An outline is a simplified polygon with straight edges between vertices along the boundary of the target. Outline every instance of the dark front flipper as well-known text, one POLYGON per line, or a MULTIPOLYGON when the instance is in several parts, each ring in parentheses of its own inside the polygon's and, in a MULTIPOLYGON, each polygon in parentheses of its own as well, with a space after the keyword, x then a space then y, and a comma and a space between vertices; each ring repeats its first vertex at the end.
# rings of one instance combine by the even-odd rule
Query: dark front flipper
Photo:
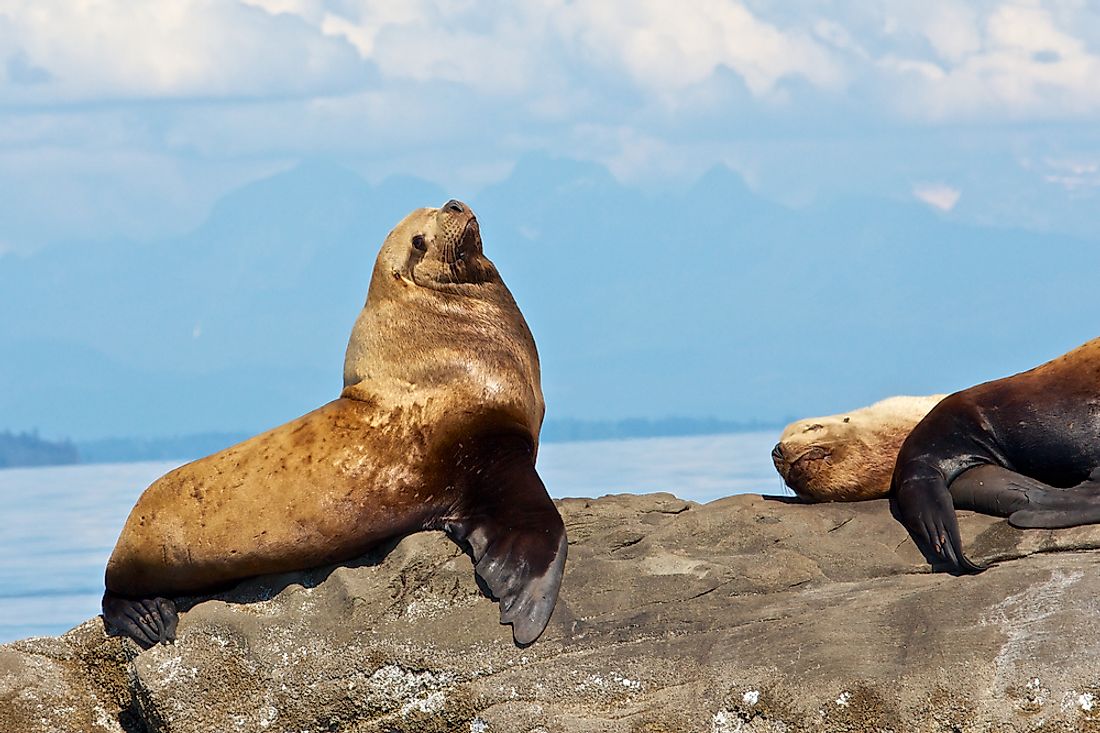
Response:
POLYGON ((1036 528, 1053 529, 1100 523, 1100 481, 1094 476, 1072 488, 1059 489, 998 466, 982 466, 968 470, 955 479, 950 488, 957 506, 1000 516, 1007 516, 1009 523, 1018 528, 1036 528))
POLYGON ((494 452, 482 465, 482 471, 470 473, 481 476, 477 488, 471 494, 466 517, 460 511, 445 523, 444 529, 451 538, 468 550, 474 560, 476 573, 493 597, 499 601, 501 623, 512 624, 515 642, 523 646, 534 642, 546 627, 556 602, 567 554, 567 540, 563 521, 534 468, 530 451, 508 451, 507 455, 494 452))
POLYGON ((102 608, 105 624, 109 635, 124 635, 133 638, 138 644, 147 649, 158 643, 167 643, 175 640, 178 621, 178 614, 175 605, 171 600, 163 598, 143 599, 131 599, 106 591, 102 600, 102 608))
POLYGON ((951 494, 943 477, 937 473, 927 471, 914 475, 902 475, 896 478, 890 494, 890 504, 892 513, 906 528, 918 546, 935 565, 941 565, 950 570, 967 573, 980 572, 986 568, 972 562, 963 554, 960 535, 951 494))

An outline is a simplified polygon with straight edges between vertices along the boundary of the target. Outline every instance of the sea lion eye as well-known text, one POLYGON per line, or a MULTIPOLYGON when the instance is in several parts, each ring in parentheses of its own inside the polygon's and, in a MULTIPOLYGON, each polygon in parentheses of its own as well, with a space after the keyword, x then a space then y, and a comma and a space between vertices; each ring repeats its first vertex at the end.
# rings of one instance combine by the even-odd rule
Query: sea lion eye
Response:
POLYGON ((844 423, 849 423, 850 421, 850 417, 844 417, 843 420, 844 423))
POLYGON ((823 428, 823 425, 819 424, 811 424, 805 428, 804 432, 809 432, 819 430, 823 428))
POLYGON ((416 249, 422 252, 425 252, 427 248, 425 240, 423 234, 418 234, 412 237, 412 246, 416 249))

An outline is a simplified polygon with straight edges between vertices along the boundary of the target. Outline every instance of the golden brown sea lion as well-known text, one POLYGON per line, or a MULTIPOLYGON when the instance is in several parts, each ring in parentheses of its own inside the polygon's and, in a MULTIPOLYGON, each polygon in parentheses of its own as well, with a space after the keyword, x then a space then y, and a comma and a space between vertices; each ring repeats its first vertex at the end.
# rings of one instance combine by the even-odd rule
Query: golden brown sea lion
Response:
POLYGON ((344 366, 344 389, 339 399, 282 426, 173 471, 151 484, 133 508, 107 566, 103 612, 109 627, 147 645, 173 638, 177 616, 169 597, 214 589, 245 577, 313 567, 354 558, 383 540, 422 530, 442 529, 471 552, 477 574, 499 600, 502 623, 512 623, 516 643, 529 644, 542 632, 553 610, 566 557, 565 528, 534 467, 544 407, 536 348, 525 321, 492 263, 483 255, 478 223, 469 207, 452 200, 439 209, 419 209, 408 216, 387 236, 375 264, 366 303, 352 331, 344 366))
POLYGON ((899 449, 911 430, 945 395, 927 396, 895 396, 847 413, 796 421, 786 427, 772 453, 773 463, 786 484, 801 498, 814 502, 856 501, 886 497, 889 491, 891 476, 899 449))
POLYGON ((974 572, 982 569, 963 555, 954 509, 958 507, 1007 517, 1012 525, 1024 528, 1059 528, 1100 522, 1100 339, 1095 339, 1058 358, 1023 373, 979 385, 948 396, 915 427, 901 447, 893 476, 890 498, 892 511, 931 558, 954 571, 974 572))

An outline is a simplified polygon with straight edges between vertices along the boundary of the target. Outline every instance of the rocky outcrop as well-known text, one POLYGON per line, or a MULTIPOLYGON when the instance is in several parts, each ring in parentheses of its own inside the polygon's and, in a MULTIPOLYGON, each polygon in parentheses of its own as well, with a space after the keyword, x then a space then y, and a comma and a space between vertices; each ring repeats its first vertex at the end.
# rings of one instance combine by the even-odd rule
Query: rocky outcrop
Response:
POLYGON ((1098 618, 1100 526, 1057 531, 1018 531, 998 519, 961 512, 962 533, 972 558, 995 564, 982 575, 961 577, 932 572, 881 501, 853 504, 805 505, 747 494, 701 506, 662 494, 559 501, 571 541, 565 583, 550 627, 533 647, 519 649, 474 581, 469 559, 440 534, 416 534, 351 566, 252 580, 215 599, 202 599, 182 615, 178 643, 141 652, 128 640, 105 637, 96 618, 55 639, 31 639, 0 647, 0 731, 148 731, 180 733, 219 731, 592 731, 713 733, 779 731, 1100 731, 1100 637, 1093 628, 1098 618))

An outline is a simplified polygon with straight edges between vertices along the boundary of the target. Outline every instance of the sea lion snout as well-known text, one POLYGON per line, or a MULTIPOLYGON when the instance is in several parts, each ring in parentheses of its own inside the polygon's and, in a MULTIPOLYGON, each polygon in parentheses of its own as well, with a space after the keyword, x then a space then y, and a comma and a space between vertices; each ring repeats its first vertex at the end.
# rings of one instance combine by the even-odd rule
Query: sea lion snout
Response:
POLYGON ((460 254, 475 252, 481 251, 481 241, 479 225, 476 217, 471 216, 464 229, 459 239, 459 250, 460 254))
POLYGON ((805 460, 816 460, 829 457, 832 451, 825 444, 814 442, 804 442, 799 440, 785 441, 781 439, 772 449, 771 456, 776 467, 782 475, 793 466, 805 460))
POLYGON ((465 213, 469 210, 463 203, 454 199, 451 199, 443 205, 442 209, 455 213, 465 213))
POLYGON ((803 498, 814 500, 814 486, 819 477, 821 462, 828 463, 832 453, 829 448, 818 444, 806 444, 798 440, 787 442, 781 439, 774 447, 771 453, 774 466, 786 485, 803 498))
POLYGON ((783 479, 786 479, 789 468, 789 463, 786 457, 784 449, 784 445, 781 440, 773 448, 771 452, 771 456, 775 467, 783 479))

